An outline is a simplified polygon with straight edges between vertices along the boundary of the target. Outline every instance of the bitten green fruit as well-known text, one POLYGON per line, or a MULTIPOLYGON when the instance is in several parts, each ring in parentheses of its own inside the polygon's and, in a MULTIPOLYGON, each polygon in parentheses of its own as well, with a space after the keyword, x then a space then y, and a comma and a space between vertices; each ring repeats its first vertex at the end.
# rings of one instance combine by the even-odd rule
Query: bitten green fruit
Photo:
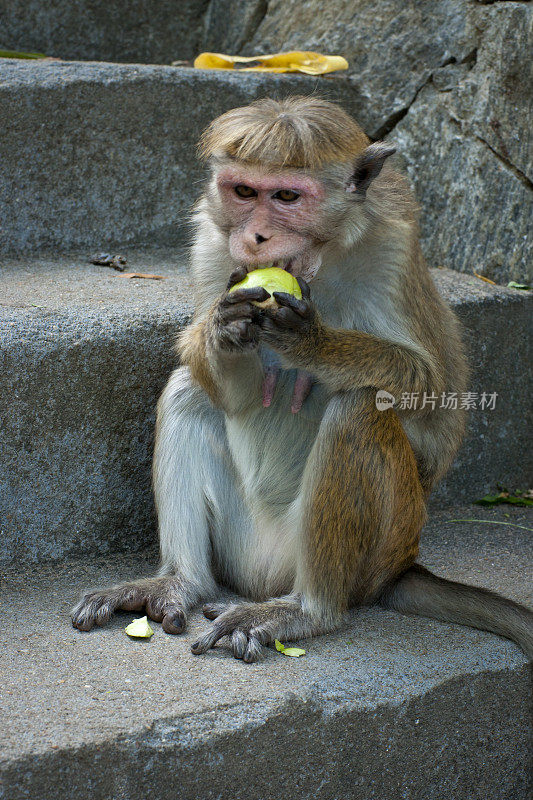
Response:
POLYGON ((306 650, 300 648, 288 647, 282 644, 279 640, 275 639, 275 649, 284 655, 292 657, 299 657, 306 654, 306 650))
POLYGON ((234 285, 230 290, 230 293, 238 289, 262 287, 271 295, 268 299, 262 302, 254 302, 254 305, 261 307, 276 305, 276 301, 272 296, 273 292, 282 292, 290 294, 301 300, 302 296, 300 287, 295 277, 287 271, 276 267, 262 268, 249 272, 242 281, 234 285))
POLYGON ((148 622, 147 615, 141 618, 135 619, 125 628, 125 632, 131 637, 138 638, 149 638, 155 633, 148 622))

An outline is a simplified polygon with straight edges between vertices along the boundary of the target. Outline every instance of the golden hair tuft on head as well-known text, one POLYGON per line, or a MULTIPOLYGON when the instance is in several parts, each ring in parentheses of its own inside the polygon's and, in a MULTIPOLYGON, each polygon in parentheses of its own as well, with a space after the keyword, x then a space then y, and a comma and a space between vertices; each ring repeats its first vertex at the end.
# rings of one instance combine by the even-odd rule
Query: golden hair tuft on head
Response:
POLYGON ((315 97, 293 96, 280 101, 269 99, 258 100, 247 106, 232 109, 215 119, 203 133, 199 146, 200 157, 205 160, 213 156, 228 157, 252 164, 263 164, 270 168, 291 168, 316 169, 333 162, 345 162, 361 153, 369 143, 369 139, 352 117, 334 103, 315 97))

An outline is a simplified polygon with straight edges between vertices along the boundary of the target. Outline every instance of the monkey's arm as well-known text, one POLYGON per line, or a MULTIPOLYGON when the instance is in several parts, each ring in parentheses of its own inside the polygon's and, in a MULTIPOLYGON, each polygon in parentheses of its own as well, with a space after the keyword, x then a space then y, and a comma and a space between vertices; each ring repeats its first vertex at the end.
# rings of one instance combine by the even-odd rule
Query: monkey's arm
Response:
POLYGON ((307 369, 334 392, 358 388, 372 387, 390 392, 398 399, 402 393, 438 393, 444 390, 444 380, 436 360, 424 349, 392 342, 361 331, 331 328, 323 323, 315 307, 309 300, 309 289, 302 280, 302 301, 286 293, 274 293, 280 308, 264 311, 261 320, 262 340, 278 352, 293 366, 307 369))
MULTIPOLYGON (((178 349, 183 363, 189 365, 193 379, 205 390, 213 404, 223 408, 227 414, 234 415, 261 401, 262 367, 257 353, 258 331, 253 321, 258 312, 251 300, 264 300, 268 295, 263 288, 255 288, 235 291, 230 294, 226 291, 213 305, 211 309, 186 329, 179 338, 178 349)), ((230 279, 229 288, 237 281, 230 279)))

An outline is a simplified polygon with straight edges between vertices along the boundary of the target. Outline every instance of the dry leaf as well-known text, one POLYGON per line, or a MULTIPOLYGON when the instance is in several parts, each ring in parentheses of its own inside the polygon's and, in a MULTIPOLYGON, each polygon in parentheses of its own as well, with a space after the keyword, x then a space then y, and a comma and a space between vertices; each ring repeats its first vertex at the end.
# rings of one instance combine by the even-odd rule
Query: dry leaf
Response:
POLYGON ((481 275, 474 271, 472 272, 475 276, 483 281, 488 283, 492 285, 496 285, 495 281, 492 280, 486 277, 481 275))
POLYGON ((144 279, 161 280, 165 280, 166 278, 165 276, 154 274, 135 272, 125 272, 121 275, 126 278, 137 278, 144 279))
POLYGON ((341 56, 332 56, 324 55, 310 51, 290 51, 290 52, 252 57, 233 56, 224 54, 207 52, 202 53, 194 60, 194 67, 201 69, 236 69, 244 71, 254 71, 280 73, 293 72, 299 72, 311 75, 319 75, 339 70, 347 70, 348 62, 341 56), (251 64, 255 65, 248 67, 236 67, 235 64, 251 64))
POLYGON ((91 256, 91 264, 110 267, 118 271, 124 271, 127 260, 125 256, 121 255, 113 255, 106 253, 102 253, 91 256))

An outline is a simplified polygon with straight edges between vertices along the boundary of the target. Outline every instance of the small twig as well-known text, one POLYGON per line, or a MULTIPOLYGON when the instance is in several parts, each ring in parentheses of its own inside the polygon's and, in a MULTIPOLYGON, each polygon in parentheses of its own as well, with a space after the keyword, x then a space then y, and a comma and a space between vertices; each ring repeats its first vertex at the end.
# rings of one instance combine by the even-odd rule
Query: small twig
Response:
POLYGON ((502 521, 489 520, 473 519, 453 519, 451 520, 447 520, 447 522, 466 522, 485 523, 494 524, 507 525, 523 529, 528 531, 533 532, 533 528, 513 523, 502 521))
POLYGON ((144 273, 136 272, 123 272, 121 277, 132 279, 138 278, 142 279, 161 280, 165 280, 166 276, 155 274, 144 273))
POLYGON ((496 285, 495 281, 492 280, 480 274, 473 270, 473 274, 479 279, 488 283, 492 285, 496 285))

